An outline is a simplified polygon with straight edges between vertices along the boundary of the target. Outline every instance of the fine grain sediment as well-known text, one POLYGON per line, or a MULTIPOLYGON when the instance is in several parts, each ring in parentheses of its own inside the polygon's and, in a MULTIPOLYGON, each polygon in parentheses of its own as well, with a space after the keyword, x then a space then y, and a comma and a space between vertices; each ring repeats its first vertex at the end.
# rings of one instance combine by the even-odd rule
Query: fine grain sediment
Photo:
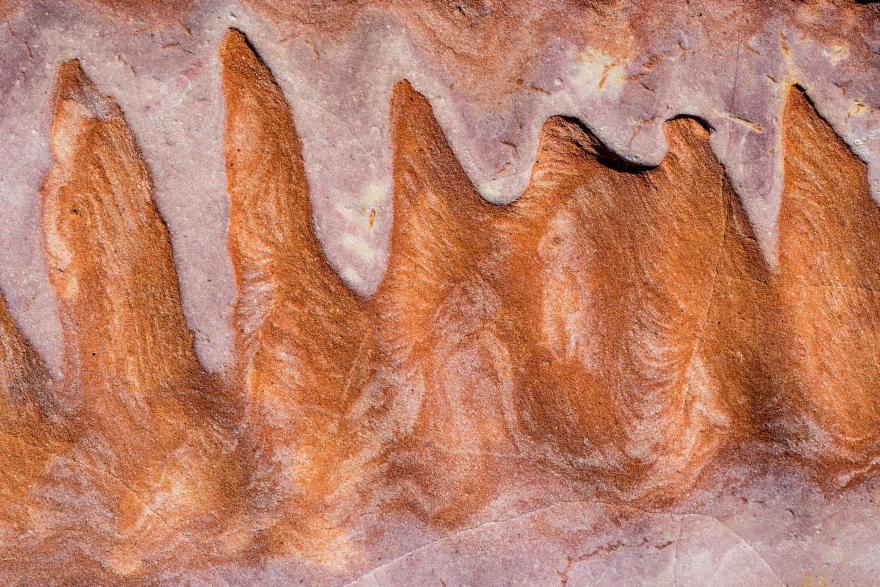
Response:
POLYGON ((783 193, 782 112, 791 85, 802 87, 823 118, 867 166, 868 183, 877 199, 880 141, 880 34, 877 4, 838 0, 727 3, 708 0, 654 2, 555 0, 525 6, 518 1, 317 3, 306 0, 197 0, 185 2, 2 0, 0 7, 0 132, 5 156, 0 158, 0 201, 7 213, 0 220, 0 285, 20 326, 56 377, 62 368, 59 318, 42 254, 37 192, 50 163, 48 108, 56 67, 74 57, 99 87, 113 94, 138 140, 144 162, 152 172, 153 198, 169 229, 183 307, 200 361, 213 373, 231 368, 235 278, 225 243, 229 211, 223 153, 223 99, 216 51, 228 27, 244 31, 272 70, 295 119, 313 211, 313 228, 328 262, 356 294, 370 297, 383 279, 392 227, 392 131, 387 111, 396 82, 406 80, 427 99, 445 139, 471 184, 486 200, 504 205, 520 198, 529 184, 545 120, 559 114, 579 121, 626 166, 656 167, 669 151, 665 124, 679 116, 695 116, 710 129, 709 145, 727 175, 769 266, 779 261, 779 217, 783 193))
MULTIPOLYGON (((784 180, 779 217, 778 262, 769 265, 736 193, 712 149, 709 129, 694 118, 676 118, 663 126, 669 154, 654 168, 632 167, 571 118, 553 117, 544 123, 529 188, 516 202, 499 206, 483 200, 450 147, 427 99, 404 80, 394 86, 388 107, 392 139, 393 210, 387 269, 377 292, 367 298, 353 292, 329 263, 316 236, 300 137, 283 93, 242 32, 229 30, 219 48, 229 213, 228 242, 236 291, 232 368, 224 378, 204 372, 184 317, 168 231, 154 204, 152 180, 121 109, 71 60, 59 67, 52 105, 52 165, 41 189, 43 242, 63 335, 63 377, 54 380, 4 307, 0 316, 0 554, 0 578, 23 584, 264 581, 300 576, 316 582, 350 579, 418 547, 396 541, 395 520, 410 517, 435 532, 464 533, 507 500, 529 503, 544 490, 559 503, 593 503, 622 508, 618 521, 665 515, 724 471, 788 471, 832 497, 873 480, 880 453, 880 375, 877 364, 880 321, 880 210, 871 198, 866 165, 851 152, 796 85, 788 89, 781 125, 784 180)), ((703 518, 679 517, 678 538, 657 542, 671 546, 703 518)))

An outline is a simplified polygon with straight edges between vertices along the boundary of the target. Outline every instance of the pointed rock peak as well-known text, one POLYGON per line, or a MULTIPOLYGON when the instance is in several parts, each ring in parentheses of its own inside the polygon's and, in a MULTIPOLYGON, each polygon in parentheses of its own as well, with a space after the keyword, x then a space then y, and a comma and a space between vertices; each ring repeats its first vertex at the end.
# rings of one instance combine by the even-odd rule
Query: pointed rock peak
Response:
POLYGON ((241 67, 253 67, 261 69, 265 67, 250 44, 245 34, 238 29, 230 28, 225 34, 220 47, 220 56, 225 66, 235 65, 241 67))
MULTIPOLYGON (((387 293, 407 300, 413 291, 429 291, 440 298, 449 286, 462 280, 462 276, 485 259, 491 247, 491 239, 487 236, 493 229, 500 208, 483 200, 476 191, 449 147, 426 99, 404 81, 395 86, 391 103, 391 125, 394 149, 393 158, 393 190, 394 220, 392 225, 387 269, 380 288, 379 299, 387 293)), ((425 309, 426 293, 417 302, 425 309)))
POLYGON ((395 114, 399 114, 399 109, 408 107, 425 111, 431 110, 428 100, 413 87, 409 80, 402 79, 394 84, 391 102, 392 119, 398 120, 395 114))
POLYGON ((790 91, 784 115, 785 179, 784 197, 780 217, 780 263, 782 271, 814 284, 850 284, 873 289, 880 285, 880 272, 875 261, 880 257, 880 245, 876 238, 880 225, 880 209, 871 198, 867 165, 853 153, 816 109, 806 93, 801 88, 795 87, 790 91))
POLYGON ((867 175, 867 166, 847 145, 820 113, 805 89, 799 85, 792 85, 789 89, 785 104, 783 116, 783 139, 787 162, 798 163, 790 157, 796 152, 798 157, 811 154, 815 157, 844 157, 850 159, 855 166, 859 168, 857 172, 861 175, 867 175), (820 140, 828 144, 821 149, 801 153, 798 148, 803 149, 804 145, 802 140, 805 133, 815 133, 814 142, 820 140))
POLYGON ((797 84, 793 84, 789 86, 786 98, 785 107, 786 122, 789 122, 788 117, 794 113, 805 113, 811 110, 815 116, 819 117, 812 102, 803 86, 797 84))
POLYGON ((451 149, 434 115, 433 110, 427 98, 415 90, 408 81, 403 80, 395 84, 390 105, 390 119, 393 136, 394 152, 393 156, 395 183, 394 194, 395 212, 401 212, 404 206, 425 205, 432 206, 431 201, 445 209, 455 200, 458 206, 475 207, 485 213, 497 207, 482 199, 451 149))
MULTIPOLYGON (((244 34, 230 29, 220 50, 221 56, 225 110, 224 142, 229 203, 229 248, 238 293, 236 307, 236 346, 248 350, 241 356, 264 352, 266 364, 277 364, 279 356, 298 356, 304 353, 289 351, 299 344, 311 344, 308 356, 316 348, 353 337, 356 350, 365 327, 360 302, 329 265, 315 233, 309 189, 300 155, 300 143, 288 105, 273 76, 247 44, 244 34)), ((315 372, 334 371, 335 367, 322 364, 315 372)), ((253 368, 246 360, 243 368, 253 368)))
POLYGON ((284 166, 296 172, 303 184, 304 191, 305 173, 300 159, 301 147, 287 102, 272 73, 252 48, 243 33, 235 29, 229 29, 224 38, 220 50, 221 71, 226 114, 227 148, 233 142, 239 153, 227 153, 227 163, 233 163, 234 156, 242 156, 252 159, 261 157, 248 146, 252 144, 272 144, 274 153, 291 161, 284 166))
POLYGON ((236 264, 239 253, 255 262, 257 258, 286 259, 288 263, 294 258, 325 270, 324 256, 313 230, 311 200, 301 157, 301 146, 287 102, 273 75, 254 52, 241 32, 231 28, 225 36, 220 52, 225 110, 225 153, 230 204, 230 235, 236 264))
POLYGON ((55 110, 50 139, 55 160, 44 182, 42 214, 43 242, 50 271, 49 278, 59 299, 66 353, 65 377, 82 385, 102 386, 112 382, 125 382, 139 393, 176 383, 198 371, 192 345, 192 338, 183 316, 167 230, 153 204, 151 178, 120 109, 112 98, 101 95, 75 60, 60 66, 55 93, 55 110))
POLYGON ((121 112, 113 99, 100 93, 94 84, 84 72, 78 60, 71 60, 62 64, 58 70, 53 96, 53 113, 52 132, 50 136, 50 143, 53 155, 58 163, 65 167, 73 159, 80 136, 94 123, 108 121, 121 117, 121 112))
MULTIPOLYGON (((42 361, 22 334, 8 309, 5 299, 0 294, 0 412, 5 412, 6 408, 18 401, 35 402, 39 399, 52 400, 47 394, 37 397, 36 393, 42 391, 49 384, 49 375, 42 361)), ((8 414, 0 414, 0 420, 8 414)))
POLYGON ((271 103, 261 104, 258 111, 283 110, 285 115, 289 117, 287 105, 282 92, 268 66, 263 62, 249 42, 245 34, 236 29, 229 29, 224 37, 219 50, 223 88, 227 102, 226 108, 227 118, 233 109, 228 101, 241 99, 246 94, 256 95, 265 100, 271 100, 271 103))
POLYGON ((112 99, 101 94, 93 83, 84 72, 79 61, 74 59, 64 63, 59 67, 54 92, 54 112, 58 113, 63 104, 71 102, 82 108, 81 113, 85 116, 102 120, 107 120, 113 116, 115 103, 112 99))

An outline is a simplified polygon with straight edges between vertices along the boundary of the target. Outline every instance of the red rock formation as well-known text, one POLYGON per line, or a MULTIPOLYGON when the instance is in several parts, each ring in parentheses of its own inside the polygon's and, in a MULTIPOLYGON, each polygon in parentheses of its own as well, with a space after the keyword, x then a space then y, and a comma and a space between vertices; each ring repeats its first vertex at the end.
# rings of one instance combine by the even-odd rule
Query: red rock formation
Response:
POLYGON ((237 288, 235 362, 233 378, 245 404, 241 455, 247 474, 246 486, 260 538, 271 551, 316 550, 315 556, 328 556, 339 547, 329 544, 341 521, 324 512, 334 494, 355 481, 358 473, 345 463, 362 449, 361 431, 368 423, 353 414, 375 369, 373 327, 362 300, 349 291, 327 263, 311 228, 311 211, 299 145, 285 100, 267 69, 252 52, 241 32, 228 32, 221 48, 226 117, 226 162, 231 205, 229 235, 237 288))
POLYGON ((755 472, 770 465, 797 474, 804 471, 832 497, 854 481, 870 483, 880 455, 880 374, 877 363, 880 321, 880 209, 871 201, 866 169, 796 88, 790 90, 783 120, 784 179, 777 264, 769 264, 709 142, 710 129, 694 118, 677 118, 664 125, 670 152, 657 168, 640 168, 621 160, 571 118, 547 120, 528 191, 511 205, 494 205, 482 200, 451 150, 427 100, 403 80, 395 86, 389 107, 393 145, 393 218, 386 275, 370 298, 354 294, 331 268, 316 237, 302 148, 284 93, 241 32, 230 30, 220 45, 229 216, 228 241, 235 279, 234 358, 228 377, 210 375, 200 366, 183 312, 169 235, 154 203, 150 174, 118 104, 98 90, 74 60, 60 66, 53 99, 52 164, 42 191, 42 229, 51 285, 59 304, 64 344, 63 378, 55 382, 2 305, 0 319, 0 578, 22 584, 207 582, 342 581, 382 559, 412 517, 433 531, 464 533, 508 500, 526 502, 540 488, 564 503, 597 501, 624 509, 620 520, 672 511, 715 474, 744 462, 755 472))
POLYGON ((878 450, 878 424, 877 369, 873 359, 878 339, 875 261, 878 253, 874 235, 880 220, 880 211, 870 198, 864 164, 856 158, 817 114, 802 92, 796 89, 790 94, 784 120, 785 186, 780 224, 780 254, 778 267, 772 270, 760 263, 746 222, 740 217, 729 223, 719 273, 718 299, 709 318, 708 340, 715 350, 710 372, 742 426, 751 434, 773 443, 780 452, 816 467, 818 480, 842 482, 876 461, 878 450))

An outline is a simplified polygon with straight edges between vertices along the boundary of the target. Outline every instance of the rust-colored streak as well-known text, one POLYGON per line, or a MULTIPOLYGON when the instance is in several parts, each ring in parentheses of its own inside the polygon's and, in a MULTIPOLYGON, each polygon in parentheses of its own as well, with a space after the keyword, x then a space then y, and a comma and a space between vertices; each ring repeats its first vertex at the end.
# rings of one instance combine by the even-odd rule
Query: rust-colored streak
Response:
POLYGON ((519 290, 515 324, 526 344, 515 344, 521 363, 517 413, 530 415, 524 425, 531 437, 554 447, 562 461, 585 463, 575 469, 612 476, 613 487, 634 497, 691 479, 727 437, 728 418, 703 370, 704 353, 701 337, 712 304, 725 220, 725 200, 733 197, 708 146, 708 133, 694 120, 676 120, 666 126, 671 151, 659 168, 637 172, 601 163, 607 156, 593 140, 574 150, 564 127, 553 130, 543 145, 531 188, 515 207, 510 236, 504 245, 515 252, 514 272, 502 280, 519 290), (551 151, 564 152, 555 142, 568 142, 571 162, 553 161, 551 151), (578 169, 577 177, 552 173, 562 165, 578 169))
MULTIPOLYGON (((51 139, 54 162, 43 188, 43 232, 52 285, 58 297, 64 337, 64 383, 70 411, 87 421, 83 434, 102 447, 112 447, 119 475, 128 476, 127 468, 136 467, 140 472, 152 453, 159 468, 167 457, 148 447, 172 448, 185 441, 186 427, 196 426, 198 420, 181 389, 205 387, 206 380, 196 361, 192 339, 183 317, 167 232, 152 202, 149 177, 119 108, 112 100, 99 94, 75 61, 60 67, 54 99, 55 111, 51 139)), ((98 453, 83 455, 87 460, 103 458, 98 453)))
POLYGON ((65 375, 88 394, 108 384, 106 380, 124 382, 133 387, 130 396, 118 399, 133 402, 188 379, 198 369, 191 336, 182 313, 168 235, 151 199, 151 188, 148 173, 117 105, 99 94, 75 61, 61 66, 55 93, 55 115, 52 131, 52 149, 55 162, 46 179, 43 194, 43 228, 52 284, 58 296, 65 330, 65 375))
POLYGON ((226 113, 225 140, 230 207, 229 244, 237 285, 235 381, 241 386, 248 409, 243 457, 249 471, 248 487, 260 526, 267 528, 261 537, 271 551, 310 550, 322 556, 345 547, 328 543, 342 538, 332 526, 333 505, 325 501, 355 475, 356 464, 345 465, 359 453, 357 427, 365 426, 351 415, 374 368, 372 324, 364 309, 364 302, 348 290, 326 262, 311 226, 311 209, 298 141, 284 97, 271 75, 237 31, 229 31, 220 49, 226 113))
POLYGON ((792 375, 782 400, 792 418, 801 419, 797 442, 803 456, 838 470, 868 464, 880 451, 880 367, 876 359, 880 350, 880 215, 880 210, 870 197, 866 166, 850 152, 825 122, 818 117, 802 91, 794 91, 785 113, 785 190, 780 221, 780 295, 782 306, 778 319, 781 340, 788 340, 785 350, 788 370, 792 375))
POLYGON ((880 400, 876 360, 880 305, 876 295, 878 247, 875 236, 880 225, 880 211, 869 195, 865 168, 817 114, 801 90, 792 90, 784 115, 785 187, 779 223, 779 266, 774 272, 759 263, 760 254, 742 214, 734 215, 728 225, 716 304, 708 322, 707 345, 714 350, 709 373, 737 419, 742 433, 766 441, 773 452, 785 454, 813 468, 819 481, 834 486, 848 481, 871 464, 880 452, 880 400))
MULTIPOLYGON (((43 234, 52 285, 59 301, 65 345, 63 381, 50 383, 14 336, 6 336, 7 361, 29 366, 30 377, 26 388, 53 434, 34 442, 16 431, 6 439, 12 452, 2 451, 5 480, 0 498, 3 512, 30 530, 8 547, 25 559, 71 561, 64 566, 70 582, 109 582, 151 574, 163 568, 211 569, 203 537, 215 534, 210 547, 224 552, 223 540, 233 523, 236 472, 224 452, 228 440, 216 383, 199 368, 181 308, 168 235, 152 201, 149 176, 119 107, 95 88, 76 61, 60 66, 55 90, 51 145, 54 162, 43 188, 43 234), (54 391, 53 401, 40 400, 41 385, 54 391)), ((48 574, 53 565, 36 565, 18 578, 33 583, 56 583, 59 579, 48 574)))
POLYGON ((46 426, 58 411, 53 386, 48 373, 41 361, 26 339, 22 336, 9 312, 4 299, 0 298, 0 431, 14 435, 24 435, 29 443, 40 445, 48 441, 59 432, 46 430, 46 426))
POLYGON ((500 468, 491 466, 499 454, 510 454, 514 448, 510 436, 513 419, 510 391, 509 352, 494 325, 503 294, 486 278, 497 258, 491 234, 502 211, 481 200, 452 155, 426 101, 404 81, 395 88, 391 108, 394 142, 394 216, 387 272, 382 285, 372 301, 379 320, 381 345, 402 403, 414 406, 403 417, 408 424, 392 462, 392 478, 409 481, 409 506, 433 520, 454 523, 471 514, 493 494, 500 468))

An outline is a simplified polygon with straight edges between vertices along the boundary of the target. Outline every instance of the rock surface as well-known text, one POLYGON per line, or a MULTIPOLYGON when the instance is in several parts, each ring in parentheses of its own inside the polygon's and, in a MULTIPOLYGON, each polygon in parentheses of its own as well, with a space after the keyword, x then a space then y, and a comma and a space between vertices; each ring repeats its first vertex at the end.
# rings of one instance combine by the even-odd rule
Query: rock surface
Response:
POLYGON ((846 2, 753 3, 733 10, 722 3, 554 2, 531 8, 516 3, 270 2, 20 2, 0 1, 0 128, 6 138, 0 169, 0 198, 6 206, 0 283, 10 307, 0 306, 0 579, 7 584, 255 584, 870 585, 880 573, 880 298, 880 21, 877 7, 846 2))

